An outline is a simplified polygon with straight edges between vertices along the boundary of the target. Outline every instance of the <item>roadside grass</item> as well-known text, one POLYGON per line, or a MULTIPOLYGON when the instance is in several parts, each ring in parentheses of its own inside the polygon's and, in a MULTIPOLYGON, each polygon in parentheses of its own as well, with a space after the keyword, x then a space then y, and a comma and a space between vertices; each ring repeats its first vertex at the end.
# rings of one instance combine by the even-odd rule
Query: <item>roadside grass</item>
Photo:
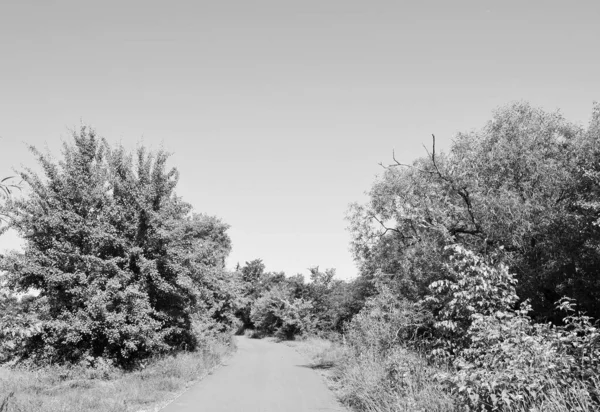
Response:
POLYGON ((194 352, 184 352, 171 356, 166 356, 152 360, 143 369, 131 372, 125 372, 112 367, 94 368, 87 368, 79 366, 63 367, 51 367, 33 370, 0 367, 0 412, 79 412, 83 411, 96 412, 157 412, 194 382, 203 378, 219 365, 223 359, 234 351, 233 339, 209 340, 203 347, 194 352))
POLYGON ((428 365, 426 361, 411 351, 399 347, 391 350, 385 355, 369 351, 359 354, 355 353, 348 355, 338 369, 337 377, 339 380, 338 384, 341 389, 339 393, 340 399, 346 404, 359 411, 395 412, 399 411, 422 412, 435 412, 458 411, 454 399, 444 392, 443 387, 436 378, 438 370, 428 365))
POLYGON ((367 350, 358 354, 341 342, 335 342, 313 337, 285 343, 294 348, 309 360, 309 366, 319 370, 325 378, 328 384, 343 404, 356 411, 377 412, 397 412, 401 411, 420 412, 442 412, 458 410, 453 399, 443 391, 441 384, 435 378, 437 370, 427 365, 426 361, 415 354, 402 348, 397 348, 383 355, 367 350))
POLYGON ((600 392, 600 383, 597 379, 593 383, 596 395, 596 401, 593 400, 593 395, 589 394, 590 386, 587 386, 580 381, 574 380, 568 389, 552 385, 535 398, 527 395, 520 400, 515 401, 511 406, 502 409, 503 412, 571 412, 575 411, 580 412, 598 412, 598 408, 597 397, 600 392))
POLYGON ((309 366, 315 369, 329 369, 339 365, 343 360, 347 354, 347 350, 342 344, 321 338, 313 337, 309 337, 292 341, 285 341, 286 344, 294 348, 309 360, 309 366))
MULTIPOLYGON (((319 371, 341 402, 352 410, 359 412, 452 412, 469 410, 466 406, 458 404, 457 400, 448 394, 438 377, 440 372, 449 372, 430 366, 427 361, 414 352, 401 347, 396 347, 383 354, 363 347, 360 352, 340 342, 311 337, 298 340, 285 342, 307 358, 309 366, 319 371)), ((494 410, 505 412, 597 412, 597 404, 590 395, 589 388, 575 380, 567 391, 558 387, 549 387, 534 400, 525 394, 520 400, 515 400, 510 406, 494 410)), ((600 381, 594 380, 595 396, 600 396, 600 381)))

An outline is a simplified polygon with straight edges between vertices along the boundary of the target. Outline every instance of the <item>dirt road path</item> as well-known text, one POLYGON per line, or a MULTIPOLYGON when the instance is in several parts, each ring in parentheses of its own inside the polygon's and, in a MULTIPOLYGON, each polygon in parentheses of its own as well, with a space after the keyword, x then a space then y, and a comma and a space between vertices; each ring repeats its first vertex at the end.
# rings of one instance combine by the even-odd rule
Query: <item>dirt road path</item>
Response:
POLYGON ((160 412, 296 412, 319 411, 346 411, 336 400, 316 371, 309 368, 306 360, 292 348, 285 345, 267 341, 237 337, 238 351, 226 364, 192 387, 160 412))

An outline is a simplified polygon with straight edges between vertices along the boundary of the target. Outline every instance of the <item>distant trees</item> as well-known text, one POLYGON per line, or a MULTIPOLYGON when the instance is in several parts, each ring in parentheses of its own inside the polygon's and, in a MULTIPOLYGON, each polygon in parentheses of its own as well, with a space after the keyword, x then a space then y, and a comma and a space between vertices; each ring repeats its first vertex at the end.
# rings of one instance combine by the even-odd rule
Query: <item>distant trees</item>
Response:
POLYGON ((359 312, 366 300, 374 291, 373 286, 360 279, 353 281, 346 281, 335 278, 335 269, 320 270, 317 266, 309 268, 310 282, 305 282, 304 275, 287 276, 282 272, 266 272, 264 263, 258 258, 237 269, 242 280, 243 304, 239 306, 237 314, 245 329, 254 329, 258 334, 275 336, 285 339, 292 339, 297 335, 318 334, 329 334, 333 332, 341 333, 353 316, 359 312))
POLYGON ((315 320, 313 310, 313 303, 309 300, 301 298, 294 298, 289 287, 286 283, 279 283, 266 290, 253 302, 251 310, 251 319, 252 323, 258 332, 264 335, 269 335, 284 339, 293 339, 295 336, 313 332, 315 320))
POLYGON ((130 155, 121 147, 112 147, 92 130, 84 127, 63 145, 62 160, 58 161, 32 147, 43 172, 40 176, 29 168, 19 174, 28 189, 26 196, 11 200, 1 209, 10 219, 10 225, 26 240, 24 253, 14 252, 0 261, 9 289, 21 293, 35 288, 40 294, 28 304, 29 333, 14 341, 10 357, 27 358, 37 363, 69 362, 104 357, 125 367, 145 357, 179 348, 192 348, 197 344, 192 327, 196 318, 211 319, 216 322, 233 320, 228 302, 234 300, 235 288, 224 272, 224 261, 231 248, 226 225, 216 218, 192 213, 192 207, 174 194, 179 173, 167 167, 168 154, 162 151, 151 153, 142 148, 130 155))
POLYGON ((296 282, 296 278, 287 279, 283 272, 266 272, 264 264, 261 259, 256 259, 249 262, 239 269, 239 274, 242 284, 243 304, 239 306, 237 315, 242 322, 243 328, 252 329, 262 335, 272 335, 288 339, 310 330, 310 319, 312 304, 303 299, 302 290, 304 286, 302 280, 300 284, 296 282))

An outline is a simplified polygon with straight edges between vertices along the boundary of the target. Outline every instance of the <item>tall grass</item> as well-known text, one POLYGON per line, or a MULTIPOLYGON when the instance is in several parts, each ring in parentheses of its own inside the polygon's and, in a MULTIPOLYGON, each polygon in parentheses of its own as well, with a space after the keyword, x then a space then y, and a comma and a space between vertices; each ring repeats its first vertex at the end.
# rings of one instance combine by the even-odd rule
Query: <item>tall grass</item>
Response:
POLYGON ((339 383, 341 401, 360 411, 377 412, 407 411, 416 412, 421 411, 425 412, 450 411, 456 410, 453 399, 444 392, 439 382, 435 379, 436 371, 427 365, 423 359, 401 348, 396 348, 383 356, 375 352, 351 353, 345 359, 344 363, 339 364, 337 376, 339 383))
MULTIPOLYGON (((431 366, 424 358, 416 352, 399 346, 383 354, 374 350, 356 351, 342 342, 335 342, 313 337, 302 340, 286 343, 304 355, 309 361, 309 366, 321 371, 326 380, 341 402, 355 411, 364 412, 453 412, 474 410, 459 402, 451 393, 451 389, 439 377, 441 372, 452 374, 451 370, 431 366)), ((550 387, 535 399, 525 393, 521 398, 513 400, 510 405, 495 409, 480 404, 481 411, 524 412, 591 412, 598 411, 598 407, 590 395, 589 387, 575 380, 570 388, 558 387, 550 387)), ((600 381, 595 381, 596 394, 600 394, 600 381)))
POLYGON ((221 362, 223 358, 232 352, 234 345, 232 339, 208 340, 197 352, 185 352, 152 360, 142 369, 131 372, 124 372, 113 367, 87 368, 79 366, 55 367, 34 370, 0 367, 0 412, 83 412, 153 412, 158 410, 185 389, 190 383, 203 377, 221 362))
POLYGON ((426 361, 413 352, 398 347, 384 354, 366 348, 360 353, 342 342, 333 342, 317 338, 307 339, 288 343, 308 358, 310 366, 316 369, 325 370, 323 374, 342 403, 356 411, 375 412, 397 412, 401 411, 420 412, 442 412, 459 410, 452 399, 436 379, 436 369, 428 366, 426 361))
MULTIPOLYGON (((510 406, 503 408, 503 412, 571 412, 575 411, 580 412, 597 412, 599 409, 597 401, 594 401, 590 393, 590 387, 579 381, 573 381, 570 387, 567 388, 554 385, 548 388, 542 393, 538 397, 534 398, 528 395, 515 402, 510 406)), ((594 383, 596 389, 596 393, 600 393, 600 383, 596 380, 594 383)))

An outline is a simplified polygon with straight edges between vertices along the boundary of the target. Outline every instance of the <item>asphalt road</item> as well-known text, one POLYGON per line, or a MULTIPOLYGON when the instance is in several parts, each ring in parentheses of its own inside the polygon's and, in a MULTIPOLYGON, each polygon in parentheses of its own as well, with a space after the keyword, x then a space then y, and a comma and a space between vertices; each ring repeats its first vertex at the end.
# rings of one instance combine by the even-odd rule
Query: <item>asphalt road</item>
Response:
POLYGON ((161 412, 303 412, 311 411, 346 411, 337 401, 318 373, 307 366, 307 360, 292 348, 285 345, 267 341, 237 337, 238 352, 212 374, 193 386, 181 396, 161 410, 161 412))

